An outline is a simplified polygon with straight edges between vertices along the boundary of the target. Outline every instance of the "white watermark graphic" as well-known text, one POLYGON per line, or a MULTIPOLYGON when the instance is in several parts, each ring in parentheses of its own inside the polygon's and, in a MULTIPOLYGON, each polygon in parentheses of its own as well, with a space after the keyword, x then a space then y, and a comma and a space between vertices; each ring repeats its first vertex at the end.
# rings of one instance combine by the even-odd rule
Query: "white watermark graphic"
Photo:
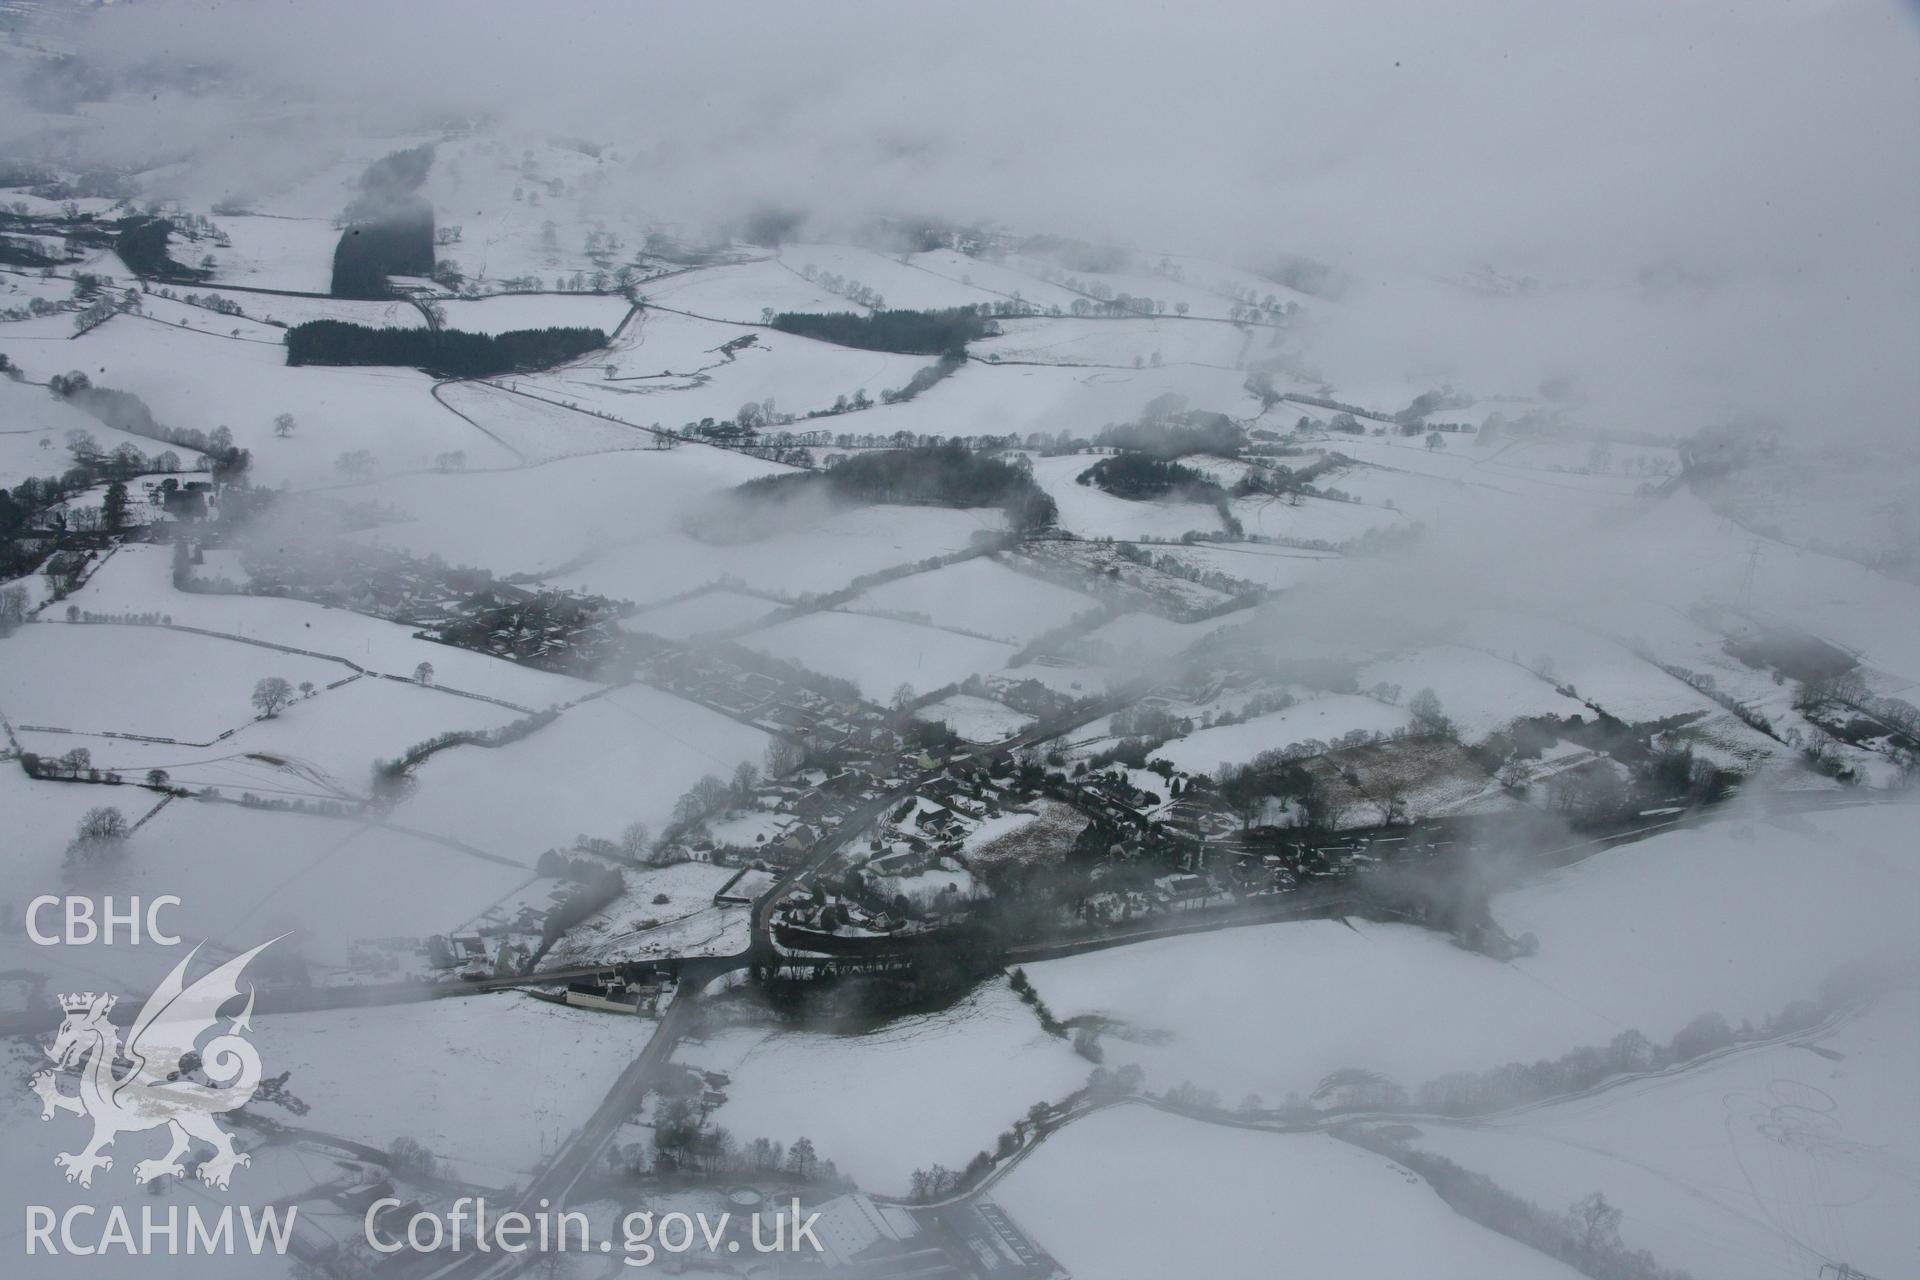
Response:
POLYGON ((137 1183, 186 1175, 183 1161, 196 1141, 212 1146, 214 1154, 200 1163, 197 1176, 212 1188, 226 1189, 235 1168, 249 1164, 250 1157, 234 1148, 232 1137, 215 1123, 214 1116, 240 1108, 252 1098, 262 1076, 259 1055, 246 1037, 253 1009, 253 990, 249 987, 244 1011, 229 1021, 228 1029, 201 1044, 202 1037, 218 1029, 220 1008, 240 995, 239 975, 271 941, 235 957, 189 985, 184 976, 198 946, 173 969, 144 1003, 123 1046, 117 1029, 107 1018, 118 997, 90 992, 59 997, 65 1018, 47 1052, 61 1070, 79 1070, 79 1090, 74 1096, 59 1092, 57 1072, 43 1069, 30 1084, 41 1100, 43 1121, 67 1111, 92 1120, 93 1134, 81 1150, 54 1156, 69 1181, 89 1188, 96 1171, 111 1170, 114 1160, 105 1150, 122 1134, 165 1127, 172 1143, 161 1158, 138 1160, 132 1172, 137 1183), (197 1061, 206 1083, 189 1078, 191 1059, 197 1061), (116 1071, 116 1061, 130 1064, 124 1072, 116 1071))
MULTIPOLYGON (((67 1112, 92 1122, 92 1133, 80 1149, 53 1156, 67 1181, 85 1187, 115 1164, 108 1150, 122 1136, 164 1127, 170 1142, 163 1154, 134 1163, 132 1182, 144 1184, 185 1176, 197 1142, 213 1150, 198 1163, 197 1176, 210 1189, 227 1190, 235 1170, 251 1162, 214 1118, 243 1106, 252 1098, 262 1077, 259 1055, 247 1038, 255 1001, 250 985, 242 1012, 223 1020, 220 1010, 241 995, 240 976, 272 939, 187 982, 185 974, 199 947, 182 959, 152 992, 136 1016, 124 1042, 109 1017, 119 997, 88 991, 58 998, 65 1016, 46 1053, 56 1067, 35 1073, 29 1085, 41 1100, 43 1122, 67 1112), (61 1092, 61 1073, 78 1076, 77 1093, 61 1092)), ((188 1205, 73 1205, 63 1209, 27 1204, 24 1243, 28 1256, 286 1254, 298 1208, 188 1205)), ((80 946, 102 935, 111 943, 115 926, 128 927, 137 945, 140 922, 153 942, 175 941, 158 927, 158 908, 179 903, 172 897, 154 900, 147 911, 115 912, 109 899, 100 924, 67 901, 65 934, 46 939, 80 946)), ((35 916, 60 899, 36 899, 28 924, 40 942, 35 916)))
POLYGON ((101 1210, 91 1205, 75 1205, 59 1213, 47 1206, 27 1205, 25 1251, 30 1256, 41 1254, 85 1256, 120 1254, 132 1257, 154 1256, 286 1253, 298 1210, 297 1205, 281 1208, 224 1205, 215 1213, 193 1203, 184 1207, 173 1205, 142 1205, 133 1213, 118 1204, 101 1210))
POLYGON ((403 1203, 391 1197, 374 1201, 367 1209, 363 1225, 368 1244, 378 1253, 495 1252, 507 1254, 572 1252, 610 1254, 617 1250, 628 1267, 650 1267, 662 1255, 684 1255, 699 1249, 711 1255, 823 1252, 823 1246, 813 1230, 821 1214, 804 1214, 797 1198, 786 1212, 746 1215, 636 1211, 621 1216, 614 1232, 595 1238, 592 1223, 583 1212, 549 1210, 543 1198, 540 1210, 491 1213, 484 1197, 460 1197, 443 1212, 418 1210, 403 1223, 382 1221, 403 1203))

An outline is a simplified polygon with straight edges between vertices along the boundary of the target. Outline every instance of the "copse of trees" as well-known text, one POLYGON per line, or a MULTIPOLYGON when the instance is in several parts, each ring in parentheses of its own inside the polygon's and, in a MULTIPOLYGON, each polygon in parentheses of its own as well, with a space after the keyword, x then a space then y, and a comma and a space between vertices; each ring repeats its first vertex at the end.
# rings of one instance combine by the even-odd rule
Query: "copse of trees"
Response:
POLYGON ((167 219, 155 217, 137 217, 124 220, 116 237, 114 247, 119 256, 136 275, 144 278, 184 284, 203 282, 211 276, 211 271, 188 267, 172 259, 168 251, 168 242, 175 225, 167 219))
POLYGON ((1448 386, 1422 393, 1414 398, 1407 407, 1393 415, 1393 421, 1403 427, 1416 426, 1435 413, 1472 407, 1476 403, 1473 396, 1459 392, 1448 386))
POLYGON ((65 858, 70 865, 90 865, 103 863, 119 857, 123 852, 131 829, 118 807, 93 807, 82 817, 74 837, 67 847, 65 858))
POLYGON ((843 504, 898 503, 974 507, 999 506, 1006 510, 1013 527, 1024 531, 1048 527, 1057 516, 1052 499, 1034 483, 1028 471, 999 459, 971 451, 960 443, 939 446, 874 452, 852 456, 825 471, 792 473, 751 480, 734 491, 753 506, 795 498, 809 492, 822 493, 843 504))
POLYGON ((1222 765, 1214 786, 1221 799, 1236 815, 1244 828, 1256 825, 1270 800, 1298 804, 1307 825, 1331 827, 1336 817, 1329 804, 1317 804, 1319 788, 1314 776, 1305 769, 1293 752, 1283 749, 1271 749, 1262 752, 1246 765, 1222 765))
POLYGON ((389 275, 431 276, 435 268, 433 207, 416 192, 431 167, 435 150, 428 144, 388 154, 369 165, 357 182, 361 193, 345 210, 346 225, 335 251, 331 292, 334 297, 376 299, 390 296, 389 275))
POLYGON ((297 325, 286 334, 289 365, 383 365, 416 367, 443 376, 476 377, 546 368, 607 345, 607 335, 599 328, 565 327, 510 331, 493 335, 446 329, 371 327, 333 320, 316 320, 297 325))
POLYGON ((382 299, 392 296, 387 277, 394 275, 430 276, 434 270, 433 241, 434 220, 431 204, 417 197, 409 197, 396 203, 371 220, 352 223, 344 230, 335 251, 330 292, 335 298, 382 299))
POLYGON ((1106 456, 1076 477, 1079 484, 1095 486, 1116 497, 1135 500, 1173 496, 1193 501, 1214 502, 1225 496, 1223 490, 1202 473, 1173 461, 1132 452, 1106 456))
POLYGON ((778 330, 854 348, 905 354, 938 354, 963 351, 967 342, 999 332, 991 319, 970 308, 956 308, 937 311, 884 310, 865 315, 850 313, 781 313, 773 316, 769 324, 778 330))

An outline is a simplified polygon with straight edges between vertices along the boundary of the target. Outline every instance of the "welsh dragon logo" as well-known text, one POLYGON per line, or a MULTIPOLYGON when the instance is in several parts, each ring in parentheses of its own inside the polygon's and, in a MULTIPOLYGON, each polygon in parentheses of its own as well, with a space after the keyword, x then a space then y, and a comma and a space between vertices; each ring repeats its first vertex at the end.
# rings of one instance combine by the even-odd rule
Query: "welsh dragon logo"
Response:
POLYGON ((249 1030, 254 1000, 250 985, 245 1006, 224 1032, 199 1045, 202 1037, 218 1028, 220 1008, 241 994, 237 981, 247 964, 277 938, 235 957, 187 986, 183 978, 198 946, 167 975, 139 1010, 124 1047, 108 1016, 118 998, 91 992, 59 998, 66 1016, 47 1054, 63 1072, 79 1068, 78 1096, 60 1093, 55 1070, 42 1070, 32 1078, 32 1088, 43 1101, 42 1120, 50 1120, 60 1110, 92 1118, 92 1138, 80 1152, 55 1155, 68 1180, 89 1187, 95 1170, 111 1169, 114 1160, 103 1152, 121 1134, 165 1126, 172 1142, 164 1156, 135 1163, 136 1182, 186 1175, 183 1160, 196 1140, 214 1147, 214 1154, 199 1165, 198 1177, 212 1187, 226 1189, 234 1167, 250 1164, 250 1156, 234 1149, 232 1137, 213 1122, 215 1115, 240 1108, 251 1099, 262 1075, 258 1052, 241 1034, 249 1030), (196 1059, 207 1084, 192 1078, 196 1059))

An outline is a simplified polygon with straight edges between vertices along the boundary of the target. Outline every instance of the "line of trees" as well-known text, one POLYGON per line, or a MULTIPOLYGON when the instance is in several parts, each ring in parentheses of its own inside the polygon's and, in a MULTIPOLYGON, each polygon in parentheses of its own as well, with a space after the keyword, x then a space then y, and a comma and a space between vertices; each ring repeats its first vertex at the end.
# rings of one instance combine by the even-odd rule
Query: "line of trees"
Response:
POLYGON ((851 313, 779 313, 768 322, 778 330, 853 348, 907 354, 936 354, 963 350, 967 342, 999 332, 991 319, 970 308, 955 308, 936 311, 885 310, 866 315, 851 313))
POLYGON ((76 371, 48 378, 49 393, 90 414, 108 427, 158 440, 206 454, 214 479, 232 479, 244 473, 250 464, 250 452, 233 444, 231 430, 221 425, 209 432, 194 428, 174 428, 159 423, 143 400, 133 393, 93 385, 85 372, 76 371))
POLYGON ((903 403, 910 400, 954 373, 965 364, 967 358, 963 347, 943 352, 937 361, 917 371, 902 388, 882 390, 882 402, 889 404, 903 403))
POLYGON ((1646 1250, 1629 1250, 1622 1242, 1619 1229, 1623 1214, 1596 1191, 1571 1206, 1565 1214, 1552 1212, 1504 1188, 1486 1176, 1409 1143, 1395 1129, 1376 1128, 1343 1130, 1335 1135, 1388 1158, 1419 1174, 1457 1214, 1565 1263, 1579 1273, 1597 1280, 1690 1280, 1687 1272, 1665 1268, 1646 1250))
POLYGON ((1246 433, 1223 414, 1203 411, 1192 411, 1164 417, 1150 417, 1138 422, 1107 426, 1094 437, 1093 444, 1148 454, 1159 458, 1172 459, 1196 453, 1216 454, 1230 457, 1238 455, 1248 444, 1246 433))
POLYGON ((599 328, 561 327, 510 331, 493 335, 446 329, 371 327, 333 320, 316 320, 297 325, 286 334, 289 365, 374 365, 413 366, 441 376, 478 377, 545 368, 607 346, 606 333, 599 328))
POLYGON ((1811 1031, 1833 1013, 1910 981, 1911 974, 1890 957, 1875 957, 1841 966, 1820 982, 1813 997, 1791 1002, 1756 1025, 1746 1020, 1735 1026, 1718 1012, 1702 1013, 1683 1026, 1666 1045, 1653 1042, 1637 1029, 1622 1030, 1605 1046, 1579 1046, 1553 1060, 1513 1062, 1481 1072, 1455 1072, 1435 1079, 1419 1087, 1414 1100, 1419 1110, 1453 1116, 1482 1115, 1516 1106, 1584 1091, 1615 1075, 1659 1071, 1735 1045, 1811 1031))
POLYGON ((652 1152, 642 1142, 616 1149, 616 1163, 633 1177, 654 1174, 700 1175, 731 1174, 777 1175, 841 1190, 850 1189, 855 1185, 838 1170, 833 1160, 820 1155, 811 1139, 802 1135, 789 1146, 762 1136, 743 1143, 722 1126, 709 1123, 701 1096, 705 1084, 699 1072, 687 1069, 662 1081, 653 1114, 652 1152))

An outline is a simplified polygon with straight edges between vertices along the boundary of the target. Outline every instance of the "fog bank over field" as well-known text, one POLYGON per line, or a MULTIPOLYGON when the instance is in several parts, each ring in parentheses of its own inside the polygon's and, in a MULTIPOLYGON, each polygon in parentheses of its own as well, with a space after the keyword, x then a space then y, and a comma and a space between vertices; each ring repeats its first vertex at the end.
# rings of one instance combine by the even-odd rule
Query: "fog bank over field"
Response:
POLYGON ((1338 6, 1209 5, 1170 16, 1152 6, 973 6, 941 23, 887 4, 689 8, 570 5, 562 22, 536 8, 357 4, 261 8, 154 2, 97 14, 75 39, 85 56, 123 77, 161 61, 213 67, 220 89, 142 95, 137 120, 114 110, 81 142, 108 159, 179 157, 167 180, 206 198, 294 182, 308 157, 374 130, 408 133, 484 116, 505 133, 587 139, 608 149, 597 213, 615 222, 648 215, 713 226, 767 206, 806 215, 805 232, 822 236, 879 212, 1065 233, 1157 252, 1199 251, 1259 269, 1291 255, 1329 265, 1346 304, 1323 322, 1304 364, 1338 384, 1361 355, 1371 368, 1455 379, 1480 394, 1532 394, 1550 376, 1637 416, 1631 427, 1678 431, 1714 414, 1767 413, 1820 434, 1876 438, 1912 418, 1920 187, 1909 136, 1898 124, 1920 116, 1920 22, 1910 4, 1844 2, 1728 8, 1701 4, 1374 6, 1360 19, 1338 6), (236 89, 260 100, 259 127, 239 135, 219 96, 236 89))

